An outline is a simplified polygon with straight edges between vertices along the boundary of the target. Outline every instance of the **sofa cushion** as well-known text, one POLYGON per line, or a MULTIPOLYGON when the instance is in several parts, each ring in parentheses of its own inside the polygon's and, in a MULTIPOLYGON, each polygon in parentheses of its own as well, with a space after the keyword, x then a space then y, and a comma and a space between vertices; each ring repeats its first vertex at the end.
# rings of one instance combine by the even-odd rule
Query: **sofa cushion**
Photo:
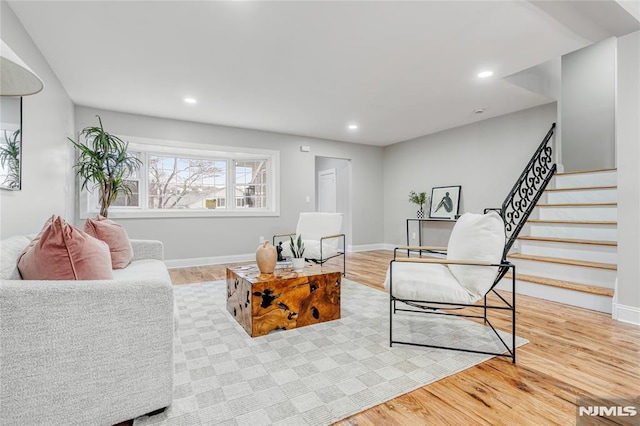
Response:
POLYGON ((115 280, 137 280, 141 278, 148 280, 160 280, 171 284, 171 278, 163 261, 152 259, 145 259, 143 260, 133 261, 125 268, 112 271, 114 281, 115 280))
POLYGON ((47 222, 41 232, 29 245, 20 256, 18 260, 18 268, 23 279, 34 280, 86 280, 113 279, 112 271, 111 258, 108 245, 68 224, 60 216, 52 216, 47 222))
MULTIPOLYGON (((503 220, 494 210, 486 214, 480 214, 466 213, 459 218, 452 231, 447 248, 447 260, 461 260, 487 262, 497 264, 501 262, 505 243, 505 233, 503 220)), ((451 272, 460 283, 476 300, 485 295, 493 283, 497 273, 497 267, 449 265, 451 272)))
MULTIPOLYGON (((131 262, 127 267, 123 269, 113 270, 113 278, 118 281, 127 280, 136 280, 143 276, 145 280, 164 281, 171 285, 172 282, 170 276, 164 262, 156 259, 144 259, 131 262)), ((174 309, 173 313, 174 319, 174 331, 178 331, 180 317, 179 316, 179 311, 174 298, 174 309)))
POLYGON ((20 280, 21 278, 17 265, 17 259, 29 244, 30 240, 24 236, 14 236, 0 241, 0 279, 11 280, 20 280))
POLYGON ((121 269, 126 267, 131 261, 133 257, 133 249, 129 237, 125 228, 113 221, 101 216, 99 216, 94 219, 88 218, 85 223, 84 227, 84 231, 88 234, 108 244, 110 250, 113 269, 121 269))

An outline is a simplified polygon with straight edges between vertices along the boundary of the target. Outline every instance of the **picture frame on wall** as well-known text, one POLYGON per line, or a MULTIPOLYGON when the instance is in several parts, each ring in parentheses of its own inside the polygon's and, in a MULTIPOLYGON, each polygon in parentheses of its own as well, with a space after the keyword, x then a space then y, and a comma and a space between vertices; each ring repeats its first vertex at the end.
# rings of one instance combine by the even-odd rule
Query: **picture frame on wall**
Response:
POLYGON ((460 196, 461 192, 461 186, 445 186, 443 187, 436 187, 432 188, 430 212, 429 217, 435 219, 456 219, 459 213, 460 196))

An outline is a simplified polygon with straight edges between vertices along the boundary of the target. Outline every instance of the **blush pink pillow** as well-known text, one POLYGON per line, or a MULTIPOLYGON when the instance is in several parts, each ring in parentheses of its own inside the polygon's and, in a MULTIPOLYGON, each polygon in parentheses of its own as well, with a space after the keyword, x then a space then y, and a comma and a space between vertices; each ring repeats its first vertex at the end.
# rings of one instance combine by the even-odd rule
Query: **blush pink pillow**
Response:
POLYGON ((129 265, 133 257, 133 250, 127 232, 125 228, 113 221, 99 215, 96 219, 87 219, 85 223, 84 230, 86 233, 108 244, 110 250, 113 269, 122 269, 129 265))
POLYGON ((18 259, 18 268, 23 279, 28 280, 90 280, 113 279, 112 273, 111 258, 107 244, 93 237, 66 223, 60 216, 53 216, 46 223, 39 235, 31 242, 18 259))

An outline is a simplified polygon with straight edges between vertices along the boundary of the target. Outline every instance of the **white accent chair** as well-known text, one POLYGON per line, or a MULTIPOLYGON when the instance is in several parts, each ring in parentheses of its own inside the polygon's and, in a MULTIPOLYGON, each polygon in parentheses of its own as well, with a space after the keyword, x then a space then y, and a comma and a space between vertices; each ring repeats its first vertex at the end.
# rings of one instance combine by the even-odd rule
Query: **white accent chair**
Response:
POLYGON ((501 216, 496 211, 490 211, 486 215, 466 213, 459 218, 452 231, 447 247, 398 247, 390 264, 384 286, 390 292, 390 346, 396 343, 450 349, 510 357, 515 364, 515 292, 512 292, 512 299, 510 303, 494 290, 495 285, 502 279, 507 271, 511 269, 513 287, 515 291, 515 266, 505 261, 505 227, 501 216), (393 339, 393 316, 399 311, 417 312, 480 318, 494 330, 507 351, 499 353, 441 346, 436 344, 417 342, 397 341, 393 339), (487 317, 487 310, 510 310, 512 314, 512 344, 510 348, 499 335, 487 317), (482 315, 450 313, 451 309, 480 308, 484 311, 482 315), (415 252, 446 253, 446 258, 418 257, 410 257, 415 252), (492 291, 505 305, 488 305, 486 295, 492 291), (399 250, 409 252, 409 257, 398 257, 399 250), (484 303, 477 304, 482 298, 484 303))
POLYGON ((289 247, 289 239, 283 240, 283 237, 293 237, 295 241, 300 234, 305 247, 304 256, 307 261, 311 261, 318 264, 323 264, 330 259, 340 256, 343 256, 343 277, 346 273, 345 240, 345 234, 341 233, 343 214, 339 213, 315 212, 301 212, 300 214, 295 233, 278 234, 273 236, 273 244, 275 245, 277 240, 282 241, 283 256, 293 256, 289 247))

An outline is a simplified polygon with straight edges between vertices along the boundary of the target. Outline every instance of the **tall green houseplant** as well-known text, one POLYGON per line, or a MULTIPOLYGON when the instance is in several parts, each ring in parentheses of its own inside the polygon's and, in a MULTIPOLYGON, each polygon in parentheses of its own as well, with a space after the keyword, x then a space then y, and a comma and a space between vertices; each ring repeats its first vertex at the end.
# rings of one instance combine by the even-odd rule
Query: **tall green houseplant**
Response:
POLYGON ((140 160, 128 152, 128 143, 104 130, 100 116, 96 116, 99 122, 99 127, 86 127, 79 134, 84 137, 86 144, 80 143, 68 138, 79 151, 78 159, 74 167, 81 181, 81 188, 90 190, 99 189, 100 215, 108 218, 108 209, 119 194, 131 194, 131 188, 126 180, 133 173, 142 165, 140 160))

